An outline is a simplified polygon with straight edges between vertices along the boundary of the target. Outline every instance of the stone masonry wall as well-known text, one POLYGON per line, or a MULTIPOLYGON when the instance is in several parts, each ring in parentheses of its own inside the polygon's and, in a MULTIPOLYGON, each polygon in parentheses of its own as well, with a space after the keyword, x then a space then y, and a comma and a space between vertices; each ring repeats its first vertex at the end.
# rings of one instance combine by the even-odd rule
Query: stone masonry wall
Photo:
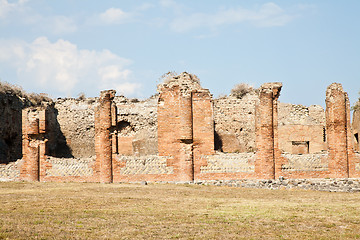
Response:
POLYGON ((23 160, 21 159, 18 160, 14 162, 11 162, 7 164, 0 164, 0 182, 3 181, 15 181, 20 180, 20 173, 21 165, 23 164, 23 160))
POLYGON ((119 148, 119 153, 125 155, 136 155, 138 156, 153 155, 158 153, 157 140, 157 104, 158 96, 154 96, 148 99, 141 101, 134 99, 128 99, 122 96, 115 96, 114 101, 118 110, 118 122, 117 126, 119 141, 118 140, 119 148))
POLYGON ((328 87, 326 94, 326 114, 320 106, 306 107, 299 105, 277 103, 282 85, 278 83, 267 83, 262 85, 260 89, 245 95, 240 99, 232 96, 213 100, 209 91, 202 88, 196 76, 186 73, 182 73, 167 80, 159 86, 160 95, 143 101, 116 96, 112 90, 102 92, 100 98, 80 99, 58 99, 54 105, 50 104, 37 108, 26 108, 23 113, 23 159, 13 164, 0 166, 0 179, 23 179, 33 181, 72 181, 99 182, 170 181, 182 182, 195 181, 254 179, 344 178, 351 177, 360 177, 360 155, 354 151, 355 130, 351 133, 350 120, 350 103, 340 84, 333 84, 328 87), (215 153, 215 142, 218 148, 215 153))
POLYGON ((317 154, 306 154, 302 155, 302 154, 297 155, 293 154, 283 154, 283 158, 284 157, 288 160, 287 164, 282 165, 282 172, 311 171, 328 171, 328 154, 326 153, 319 153, 317 154))
POLYGON ((66 157, 85 158, 95 156, 95 152, 94 139, 95 135, 94 118, 94 109, 97 103, 97 99, 95 98, 78 99, 70 98, 63 99, 57 99, 54 106, 57 123, 59 130, 56 134, 57 144, 49 144, 49 150, 52 155, 58 157, 66 157))
POLYGON ((360 151, 360 101, 358 101, 354 106, 353 117, 352 126, 354 137, 354 147, 355 151, 360 151))
POLYGON ((215 135, 216 139, 215 140, 216 149, 225 152, 252 152, 256 150, 255 137, 255 105, 259 102, 259 98, 255 91, 253 91, 239 99, 234 96, 232 96, 214 99, 214 113, 215 135))
POLYGON ((279 103, 279 124, 278 128, 279 132, 279 148, 284 152, 296 154, 318 153, 327 150, 325 124, 325 113, 322 107, 317 105, 313 105, 309 107, 291 104, 279 103))
MULTIPOLYGON (((95 128, 94 115, 95 109, 98 104, 98 98, 83 98, 79 99, 71 98, 60 98, 55 101, 53 114, 54 118, 51 129, 53 137, 48 140, 56 139, 49 146, 49 154, 55 157, 65 157, 86 158, 95 156, 95 144, 94 140, 95 134, 95 128)), ((115 96, 114 101, 118 108, 117 114, 118 116, 117 127, 119 131, 119 137, 124 137, 123 141, 119 141, 119 149, 124 149, 124 146, 129 146, 129 151, 124 153, 130 155, 134 154, 138 155, 157 154, 157 112, 156 110, 157 100, 156 96, 143 101, 139 101, 135 99, 129 99, 122 96, 115 96)))
POLYGON ((22 99, 15 95, 10 93, 6 94, 0 93, 0 163, 7 163, 13 161, 22 157, 22 147, 21 112, 24 107, 26 103, 24 99, 22 99))
POLYGON ((201 173, 242 173, 240 172, 246 173, 250 173, 254 172, 255 153, 223 153, 217 152, 216 154, 203 157, 207 160, 207 165, 201 167, 201 173))

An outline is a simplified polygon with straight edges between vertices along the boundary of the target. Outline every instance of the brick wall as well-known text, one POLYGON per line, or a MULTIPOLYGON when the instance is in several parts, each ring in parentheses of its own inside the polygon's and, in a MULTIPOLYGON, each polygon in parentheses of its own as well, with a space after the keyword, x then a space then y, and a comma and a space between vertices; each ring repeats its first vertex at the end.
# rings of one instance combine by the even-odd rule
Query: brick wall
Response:
POLYGON ((112 167, 112 163, 113 153, 117 153, 117 149, 116 138, 117 138, 116 131, 114 133, 114 128, 116 125, 116 107, 113 101, 115 94, 115 90, 107 90, 101 92, 99 101, 99 105, 96 110, 95 119, 96 149, 96 167, 98 167, 99 177, 99 181, 102 183, 109 183, 113 181, 112 167))
POLYGON ((308 107, 300 105, 289 104, 283 103, 279 103, 279 117, 278 121, 279 137, 279 148, 284 152, 296 154, 301 153, 318 153, 327 149, 325 125, 325 113, 322 107, 317 105, 312 105, 308 107))
POLYGON ((281 83, 265 83, 260 88, 260 101, 256 108, 256 125, 257 133, 256 137, 257 151, 255 165, 255 173, 258 178, 271 179, 275 178, 275 170, 277 162, 276 157, 278 149, 277 122, 277 100, 279 96, 282 85, 281 83))
POLYGON ((319 153, 326 150, 327 146, 326 141, 324 141, 324 126, 320 125, 285 125, 283 126, 279 126, 279 136, 281 136, 279 139, 279 148, 283 151, 288 153, 299 154, 299 153, 303 154, 310 153, 310 154, 315 153, 319 153), (303 149, 298 149, 299 145, 303 145, 303 149))
POLYGON ((159 97, 158 114, 158 148, 159 156, 165 156, 169 157, 168 162, 168 166, 172 166, 174 169, 173 180, 184 181, 193 181, 193 160, 192 151, 193 147, 192 136, 192 116, 191 95, 189 96, 183 97, 179 85, 171 88, 164 88, 159 97))
POLYGON ((360 151, 360 101, 359 101, 355 104, 355 108, 353 112, 353 118, 352 125, 354 137, 354 150, 356 151, 360 151))
POLYGON ((326 120, 327 138, 329 154, 329 168, 331 177, 349 177, 349 165, 347 149, 347 126, 347 116, 347 106, 346 101, 348 101, 347 97, 344 93, 341 84, 333 83, 327 88, 326 95, 326 120))
MULTIPOLYGON (((159 86, 160 95, 157 100, 157 150, 155 154, 153 150, 154 144, 146 136, 146 124, 140 127, 134 123, 140 115, 132 115, 119 98, 115 98, 115 91, 102 91, 94 114, 95 118, 95 146, 96 158, 55 158, 46 155, 46 145, 49 129, 48 119, 50 109, 46 107, 28 108, 23 111, 23 163, 12 166, 12 172, 16 172, 13 168, 20 168, 20 178, 32 181, 49 181, 110 182, 159 181, 196 181, 246 179, 275 179, 282 177, 291 179, 302 178, 333 178, 360 177, 360 156, 353 151, 353 136, 350 125, 350 106, 347 95, 339 84, 331 84, 326 91, 326 134, 329 150, 325 152, 324 133, 325 117, 320 107, 312 106, 308 108, 297 105, 286 105, 281 111, 278 102, 282 85, 278 83, 267 83, 260 86, 258 99, 256 107, 250 109, 256 131, 256 152, 232 153, 215 152, 214 147, 215 136, 214 123, 214 110, 212 97, 209 91, 201 87, 198 81, 191 74, 183 73, 159 86), (290 113, 290 117, 285 117, 286 110, 290 113), (139 129, 143 137, 137 136, 139 129)), ((224 107, 215 107, 217 114, 226 114, 224 107)), ((154 136, 150 129, 149 135, 154 136)), ((232 121, 241 126, 238 121, 232 121)))
POLYGON ((205 156, 213 155, 215 153, 214 148, 214 126, 213 109, 213 105, 210 93, 208 90, 199 90, 192 93, 193 119, 193 130, 194 152, 194 179, 203 179, 204 177, 201 168, 205 167, 209 164, 205 156))
POLYGON ((46 158, 46 145, 47 139, 45 138, 46 128, 46 107, 30 107, 22 110, 22 130, 23 142, 22 140, 23 148, 23 156, 24 162, 21 167, 20 176, 22 179, 32 181, 40 181, 40 162, 46 158))

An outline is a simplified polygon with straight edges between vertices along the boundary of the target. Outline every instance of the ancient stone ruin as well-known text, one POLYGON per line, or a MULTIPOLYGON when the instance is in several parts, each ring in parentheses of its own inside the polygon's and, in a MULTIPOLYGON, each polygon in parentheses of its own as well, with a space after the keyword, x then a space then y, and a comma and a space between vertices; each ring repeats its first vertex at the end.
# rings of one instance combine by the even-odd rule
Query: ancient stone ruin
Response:
POLYGON ((258 89, 246 88, 239 94, 234 93, 228 96, 214 99, 208 89, 204 89, 195 75, 184 72, 178 75, 168 75, 158 87, 158 94, 146 100, 128 99, 122 96, 117 96, 114 90, 101 91, 99 98, 70 98, 44 101, 32 104, 24 97, 11 92, 0 92, 0 180, 102 182, 100 183, 150 181, 173 182, 236 181, 267 179, 291 179, 360 178, 359 134, 360 128, 360 109, 355 107, 353 125, 350 122, 350 102, 340 83, 333 83, 326 90, 326 111, 320 106, 314 105, 307 107, 299 105, 280 103, 279 99, 282 87, 281 83, 265 83, 258 89))

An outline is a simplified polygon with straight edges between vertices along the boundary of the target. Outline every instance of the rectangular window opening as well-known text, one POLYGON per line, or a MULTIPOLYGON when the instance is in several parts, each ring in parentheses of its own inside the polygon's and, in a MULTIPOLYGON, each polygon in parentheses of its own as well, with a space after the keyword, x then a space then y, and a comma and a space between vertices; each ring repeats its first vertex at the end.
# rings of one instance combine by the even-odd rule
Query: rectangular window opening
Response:
POLYGON ((309 141, 292 141, 292 154, 309 154, 309 141))

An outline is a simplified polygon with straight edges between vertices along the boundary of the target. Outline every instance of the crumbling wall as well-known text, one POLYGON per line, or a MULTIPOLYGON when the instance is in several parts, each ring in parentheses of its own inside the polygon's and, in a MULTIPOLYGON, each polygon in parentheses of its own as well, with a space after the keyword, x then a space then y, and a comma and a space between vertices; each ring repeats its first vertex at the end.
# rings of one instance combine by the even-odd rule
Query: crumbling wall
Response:
POLYGON ((138 156, 155 155, 158 153, 157 144, 157 104, 158 96, 156 95, 148 99, 139 102, 137 99, 129 99, 122 96, 115 96, 114 101, 118 109, 117 124, 118 134, 119 154, 124 155, 134 155, 138 156))
POLYGON ((359 152, 360 150, 360 101, 359 101, 354 105, 353 118, 352 125, 354 140, 354 147, 355 151, 359 152))
POLYGON ((173 180, 182 181, 193 181, 195 176, 200 174, 200 167, 208 163, 201 160, 203 155, 210 155, 214 153, 214 137, 213 114, 212 100, 209 90, 202 88, 196 76, 185 72, 179 75, 170 77, 157 87, 160 94, 158 102, 158 148, 159 156, 168 156, 168 166, 172 166, 174 170, 173 180))
POLYGON ((255 153, 225 153, 217 152, 213 155, 204 156, 208 165, 202 166, 200 170, 202 174, 209 173, 213 174, 216 173, 228 174, 241 173, 253 173, 255 168, 254 164, 255 162, 255 153))
POLYGON ((230 95, 231 96, 214 99, 214 114, 215 136, 215 148, 220 151, 232 153, 237 152, 253 152, 256 150, 255 137, 255 107, 259 100, 258 94, 253 90, 240 98, 230 95))
MULTIPOLYGON (((360 160, 353 150, 353 137, 350 125, 350 104, 347 94, 339 83, 334 83, 329 85, 326 91, 326 109, 325 113, 326 121, 326 129, 327 149, 327 153, 319 154, 306 154, 302 156, 287 155, 283 155, 287 162, 282 165, 282 176, 289 178, 326 178, 324 177, 336 178, 359 177, 360 173, 358 168, 360 160)), ((302 114, 303 118, 307 117, 307 114, 302 114)))
POLYGON ((11 93, 5 94, 0 92, 0 163, 8 163, 16 160, 22 158, 22 142, 21 113, 22 109, 26 106, 26 100, 22 99, 18 96, 11 93))
POLYGON ((52 124, 51 131, 53 136, 49 140, 49 154, 55 157, 64 157, 87 158, 95 155, 95 146, 94 139, 95 135, 94 124, 94 109, 97 102, 96 98, 77 99, 71 98, 60 98, 55 101, 54 111, 52 113, 52 121, 49 123, 52 124))
MULTIPOLYGON (((52 129, 59 129, 54 131, 54 138, 58 141, 53 144, 49 144, 51 155, 57 157, 65 157, 86 158, 95 156, 95 131, 94 112, 99 100, 98 98, 83 98, 79 99, 69 98, 60 98, 55 101, 54 120, 52 129)), ((119 153, 123 155, 140 155, 157 154, 157 113, 156 109, 157 103, 157 96, 141 101, 134 99, 129 99, 123 96, 115 96, 113 100, 117 107, 117 121, 119 153)))
POLYGON ((20 170, 22 163, 23 165, 23 160, 21 159, 18 160, 14 162, 11 162, 7 164, 0 164, 0 182, 3 181, 15 181, 20 179, 20 170))
POLYGON ((282 172, 299 172, 303 171, 307 172, 312 171, 328 171, 328 155, 327 153, 305 154, 306 155, 298 154, 292 154, 286 153, 282 155, 289 161, 287 163, 282 165, 282 169, 281 167, 282 172))
POLYGON ((22 110, 25 108, 51 104, 52 100, 45 94, 26 93, 21 87, 4 82, 0 82, 0 164, 12 162, 22 158, 22 110))
MULTIPOLYGON (((338 177, 360 177, 360 155, 354 153, 353 142, 358 125, 355 120, 352 134, 350 124, 350 103, 340 84, 333 84, 328 87, 326 94, 327 113, 319 106, 306 107, 299 105, 277 103, 282 85, 278 83, 265 83, 257 90, 214 100, 208 90, 202 88, 196 76, 184 72, 166 79, 158 88, 160 94, 143 101, 116 96, 112 90, 102 92, 99 98, 77 99, 59 99, 54 103, 41 104, 37 107, 26 108, 20 122, 23 126, 23 159, 7 166, 0 166, 0 178, 15 179, 21 178, 33 181, 78 181, 82 182, 163 181, 204 181, 216 179, 230 180, 234 179, 315 178, 338 177), (214 151, 215 141, 218 152, 214 151)), ((28 99, 10 95, 5 97, 0 119, 10 130, 0 125, 0 155, 7 159, 9 147, 4 147, 5 135, 12 132, 11 126, 16 119, 16 111, 32 104, 28 99)), ((355 110, 354 118, 358 116, 355 110)))
POLYGON ((191 181, 194 179, 193 162, 193 132, 192 109, 192 92, 201 89, 198 79, 194 76, 186 73, 184 73, 170 79, 157 87, 160 94, 158 102, 158 151, 160 156, 165 156, 173 158, 167 164, 174 167, 174 176, 173 177, 179 181, 191 181))
POLYGON ((295 154, 308 154, 319 153, 327 149, 326 141, 325 118, 325 112, 321 106, 317 105, 312 105, 308 107, 298 105, 283 103, 279 103, 279 118, 278 122, 279 124, 278 128, 279 134, 279 147, 283 152, 295 154))

